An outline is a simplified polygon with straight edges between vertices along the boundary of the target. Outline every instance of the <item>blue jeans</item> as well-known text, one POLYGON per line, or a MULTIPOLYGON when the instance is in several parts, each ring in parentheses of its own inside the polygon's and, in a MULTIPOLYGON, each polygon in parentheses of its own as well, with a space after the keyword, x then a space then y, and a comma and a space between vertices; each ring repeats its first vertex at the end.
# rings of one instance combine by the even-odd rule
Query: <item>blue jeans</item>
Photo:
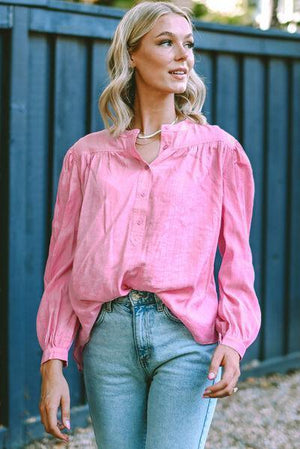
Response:
POLYGON ((207 378, 211 358, 217 343, 203 345, 196 342, 188 329, 164 304, 157 295, 151 292, 131 290, 129 294, 104 303, 93 327, 90 338, 83 351, 83 375, 90 414, 97 444, 99 449, 200 449, 204 448, 218 398, 201 398, 205 388, 220 380, 222 372, 221 366, 214 381, 207 378))

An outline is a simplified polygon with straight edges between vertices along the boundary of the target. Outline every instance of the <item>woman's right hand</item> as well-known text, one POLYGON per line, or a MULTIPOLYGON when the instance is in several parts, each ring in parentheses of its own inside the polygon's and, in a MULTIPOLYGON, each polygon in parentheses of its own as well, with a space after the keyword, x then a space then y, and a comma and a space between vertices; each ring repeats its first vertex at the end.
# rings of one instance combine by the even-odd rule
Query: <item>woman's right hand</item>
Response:
POLYGON ((41 365, 40 371, 42 376, 41 395, 39 406, 41 421, 47 433, 49 433, 54 436, 67 442, 69 439, 68 435, 62 433, 61 431, 65 428, 70 429, 70 397, 68 384, 62 372, 63 368, 63 360, 51 359, 41 365), (57 418, 58 407, 61 407, 61 422, 57 418))

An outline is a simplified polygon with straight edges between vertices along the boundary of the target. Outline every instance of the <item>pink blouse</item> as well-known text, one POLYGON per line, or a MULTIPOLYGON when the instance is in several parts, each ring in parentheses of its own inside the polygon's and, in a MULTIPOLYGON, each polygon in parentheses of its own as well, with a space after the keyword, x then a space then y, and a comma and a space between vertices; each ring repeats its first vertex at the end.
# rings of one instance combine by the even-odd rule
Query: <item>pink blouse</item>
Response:
POLYGON ((199 344, 223 343, 235 349, 243 357, 247 348, 257 337, 261 323, 261 311, 254 287, 254 270, 249 239, 254 197, 254 182, 251 164, 241 144, 231 135, 216 125, 200 125, 188 118, 173 125, 163 123, 159 154, 149 165, 136 150, 135 141, 140 129, 127 130, 117 138, 111 137, 107 129, 91 133, 79 139, 65 154, 59 180, 52 224, 52 231, 44 277, 44 289, 37 315, 37 336, 43 352, 41 364, 50 359, 60 359, 68 366, 68 352, 75 338, 74 355, 78 369, 82 371, 82 351, 103 303, 128 294, 133 289, 154 292, 185 325, 199 344), (218 245, 223 260, 218 274, 219 298, 217 293, 214 277, 214 261, 218 245))

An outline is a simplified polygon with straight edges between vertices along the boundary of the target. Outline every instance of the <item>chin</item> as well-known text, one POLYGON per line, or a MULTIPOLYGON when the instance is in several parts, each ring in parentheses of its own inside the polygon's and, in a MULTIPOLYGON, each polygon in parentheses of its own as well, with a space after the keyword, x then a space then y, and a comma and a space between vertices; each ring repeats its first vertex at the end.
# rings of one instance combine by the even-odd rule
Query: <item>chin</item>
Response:
POLYGON ((156 88, 157 92, 158 90, 163 94, 172 94, 170 93, 176 94, 180 94, 185 92, 187 87, 187 83, 183 83, 185 84, 178 84, 178 86, 171 85, 157 86, 156 88))
POLYGON ((180 94, 185 92, 187 87, 186 85, 181 88, 179 86, 177 89, 173 89, 173 92, 176 94, 180 94))
POLYGON ((187 87, 187 83, 185 83, 179 84, 178 82, 178 86, 174 85, 169 86, 170 92, 177 93, 181 93, 185 92, 187 87))

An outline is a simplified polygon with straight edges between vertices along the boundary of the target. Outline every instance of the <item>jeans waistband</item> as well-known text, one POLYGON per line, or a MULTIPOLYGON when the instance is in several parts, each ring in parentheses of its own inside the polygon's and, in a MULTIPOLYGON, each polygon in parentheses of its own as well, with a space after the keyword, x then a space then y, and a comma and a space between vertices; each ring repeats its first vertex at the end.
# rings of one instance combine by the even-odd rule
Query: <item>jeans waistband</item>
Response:
POLYGON ((141 305, 154 304, 161 305, 162 301, 154 292, 144 291, 132 289, 127 295, 118 297, 112 300, 112 303, 116 302, 118 303, 141 305))

